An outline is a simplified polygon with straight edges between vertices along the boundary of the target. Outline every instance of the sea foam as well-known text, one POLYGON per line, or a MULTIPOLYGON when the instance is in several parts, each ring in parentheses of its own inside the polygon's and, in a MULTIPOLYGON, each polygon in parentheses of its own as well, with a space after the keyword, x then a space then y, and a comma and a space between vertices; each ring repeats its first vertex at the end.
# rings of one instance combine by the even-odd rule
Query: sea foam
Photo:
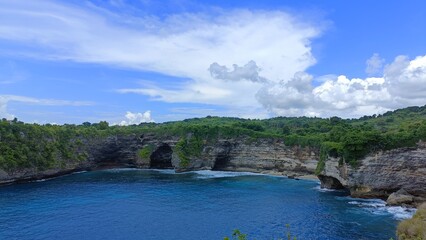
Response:
POLYGON ((411 208, 398 206, 387 206, 385 201, 378 199, 355 199, 353 198, 352 200, 348 202, 349 204, 356 205, 369 212, 373 214, 380 215, 392 214, 395 219, 400 220, 410 218, 413 216, 416 210, 415 208, 411 208))
POLYGON ((201 179, 216 178, 234 177, 245 176, 262 175, 264 175, 259 173, 243 172, 235 172, 221 171, 201 170, 199 171, 195 171, 191 172, 197 174, 197 178, 201 179))

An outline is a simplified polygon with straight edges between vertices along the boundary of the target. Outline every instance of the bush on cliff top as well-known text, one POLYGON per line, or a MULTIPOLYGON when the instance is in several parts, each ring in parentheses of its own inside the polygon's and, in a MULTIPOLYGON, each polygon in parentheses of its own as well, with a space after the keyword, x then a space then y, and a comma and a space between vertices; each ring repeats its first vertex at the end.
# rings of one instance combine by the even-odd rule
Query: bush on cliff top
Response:
POLYGON ((426 203, 424 203, 418 207, 418 209, 413 217, 413 218, 400 222, 397 228, 397 235, 399 240, 422 240, 426 239, 426 203))
POLYGON ((381 115, 365 116, 358 119, 343 119, 336 117, 329 118, 281 117, 263 120, 256 120, 220 117, 195 118, 181 121, 161 123, 143 123, 139 125, 127 126, 109 126, 108 122, 92 123, 85 122, 81 125, 68 124, 62 125, 50 125, 26 124, 16 120, 10 121, 3 119, 0 123, 0 168, 11 171, 27 168, 36 168, 41 170, 60 166, 81 159, 84 155, 81 150, 88 146, 81 143, 110 136, 152 134, 163 138, 176 137, 186 139, 180 148, 181 156, 196 156, 199 152, 199 143, 214 143, 219 139, 228 139, 249 138, 251 142, 259 139, 274 138, 289 146, 311 147, 321 153, 322 159, 328 155, 337 157, 356 166, 357 160, 373 151, 415 146, 419 140, 426 141, 426 106, 401 109, 381 115), (186 141, 196 141, 190 143, 186 141))
POLYGON ((204 146, 203 142, 199 137, 195 136, 191 136, 189 139, 185 137, 180 139, 177 143, 175 147, 175 151, 178 156, 180 160, 180 167, 186 167, 189 165, 191 156, 192 157, 200 157, 204 146))

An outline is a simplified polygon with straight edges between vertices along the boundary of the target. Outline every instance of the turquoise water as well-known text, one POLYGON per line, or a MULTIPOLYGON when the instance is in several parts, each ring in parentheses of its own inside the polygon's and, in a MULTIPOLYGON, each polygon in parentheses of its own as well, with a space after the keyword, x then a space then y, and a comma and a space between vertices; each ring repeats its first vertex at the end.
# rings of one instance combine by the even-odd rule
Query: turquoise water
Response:
POLYGON ((346 192, 321 191, 317 182, 304 180, 297 181, 286 178, 240 173, 203 171, 180 174, 175 174, 170 171, 117 169, 74 174, 46 181, 12 185, 0 187, 0 239, 220 239, 231 234, 233 229, 237 228, 249 235, 250 239, 271 239, 285 236, 285 225, 290 224, 291 232, 300 239, 388 239, 393 237, 398 218, 408 217, 412 213, 400 208, 386 208, 381 200, 363 200, 348 198, 346 192))

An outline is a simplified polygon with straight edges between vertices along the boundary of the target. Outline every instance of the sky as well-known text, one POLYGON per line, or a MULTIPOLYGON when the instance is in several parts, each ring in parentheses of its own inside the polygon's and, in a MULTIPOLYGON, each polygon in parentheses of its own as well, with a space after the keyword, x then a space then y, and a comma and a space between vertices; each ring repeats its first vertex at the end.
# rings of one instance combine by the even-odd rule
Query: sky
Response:
POLYGON ((26 122, 58 124, 107 121, 111 124, 129 125, 144 122, 162 122, 209 116, 222 116, 261 119, 279 116, 293 116, 357 118, 366 115, 371 115, 409 106, 424 106, 426 102, 426 0, 397 1, 391 0, 356 0, 254 1, 220 0, 216 1, 174 0, 0 0, 0 118, 17 119, 26 122))

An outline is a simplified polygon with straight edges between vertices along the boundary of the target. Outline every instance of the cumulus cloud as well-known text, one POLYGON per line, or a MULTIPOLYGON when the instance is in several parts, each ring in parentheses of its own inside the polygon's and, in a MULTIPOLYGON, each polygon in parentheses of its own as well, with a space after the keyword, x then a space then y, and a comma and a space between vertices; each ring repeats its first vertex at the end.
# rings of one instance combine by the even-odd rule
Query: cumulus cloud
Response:
POLYGON ((405 56, 398 56, 394 62, 385 67, 384 73, 384 77, 390 93, 394 96, 398 97, 402 101, 406 101, 410 104, 418 105, 419 104, 425 104, 426 92, 426 55, 424 56, 419 56, 412 60, 405 56))
POLYGON ((365 70, 368 75, 372 76, 377 74, 381 74, 385 61, 385 59, 381 58, 378 53, 374 53, 373 56, 366 61, 366 66, 367 64, 366 70, 365 70))
POLYGON ((392 63, 386 66, 383 77, 355 78, 350 79, 343 75, 338 76, 330 75, 321 77, 320 85, 313 87, 311 82, 313 77, 306 73, 297 73, 290 81, 266 85, 259 90, 257 97, 264 107, 278 115, 297 116, 318 116, 327 117, 336 115, 347 117, 358 117, 364 115, 370 115, 383 112, 394 109, 414 105, 422 105, 426 104, 426 56, 420 56, 410 61, 407 56, 398 56, 392 63))
POLYGON ((311 82, 313 78, 312 76, 304 72, 297 72, 291 80, 287 82, 282 81, 278 83, 269 83, 264 86, 260 89, 256 95, 258 101, 267 109, 280 115, 294 115, 300 109, 304 109, 310 106, 314 101, 312 93, 312 88, 311 82))
MULTIPOLYGON (((103 64, 154 72, 173 77, 177 81, 162 87, 153 83, 118 89, 118 93, 147 95, 152 100, 174 103, 182 102, 213 105, 223 107, 227 110, 241 109, 265 113, 264 108, 276 115, 298 116, 302 115, 356 117, 411 105, 424 105, 426 101, 426 55, 411 59, 400 56, 384 67, 384 60, 376 53, 366 62, 369 78, 349 78, 344 75, 311 76, 305 71, 316 62, 311 51, 311 41, 322 33, 324 25, 305 21, 285 11, 217 10, 212 13, 181 13, 158 18, 154 16, 123 16, 98 7, 89 8, 47 0, 43 1, 0 1, 0 15, 7 20, 0 22, 0 40, 20 46, 17 53, 39 58, 103 64)), ((144 113, 131 113, 124 123, 130 124, 147 119, 144 113)), ((0 113, 7 117, 7 100, 0 99, 0 113)), ((38 100, 38 104, 50 105, 48 100, 38 100)), ((37 104, 28 99, 22 102, 37 104)))
POLYGON ((178 87, 160 86, 146 86, 121 89, 119 93, 135 93, 149 96, 154 100, 170 102, 192 102, 232 107, 236 104, 241 107, 260 106, 255 97, 257 90, 262 86, 258 83, 265 78, 274 81, 290 78, 296 72, 305 70, 316 62, 311 52, 311 41, 323 32, 324 26, 320 21, 313 23, 284 11, 256 11, 236 9, 232 10, 212 9, 210 13, 203 12, 195 13, 181 13, 158 18, 154 16, 131 16, 131 24, 122 20, 130 18, 104 10, 95 10, 70 4, 61 4, 49 0, 40 2, 0 1, 0 14, 9 21, 0 21, 0 39, 27 46, 19 49, 19 54, 29 54, 33 57, 105 64, 147 71, 152 71, 176 77, 180 83, 178 87), (219 63, 211 68, 214 77, 207 70, 212 63, 219 63), (235 83, 236 78, 248 80, 235 83), (235 65, 231 70, 222 67, 235 65), (261 67, 262 78, 257 73, 261 67))
POLYGON ((259 76, 259 71, 261 70, 257 65, 255 61, 251 60, 246 64, 240 68, 237 64, 233 64, 233 69, 231 72, 226 66, 222 66, 215 62, 210 65, 209 69, 211 76, 217 79, 227 80, 231 81, 235 81, 246 80, 254 82, 266 82, 266 78, 259 76))
POLYGON ((148 110, 143 113, 135 113, 128 111, 126 112, 125 116, 125 120, 123 120, 117 125, 124 126, 133 125, 137 124, 136 125, 141 123, 154 122, 154 121, 151 116, 151 111, 148 110))
POLYGON ((0 95, 0 118, 2 118, 11 119, 15 117, 15 115, 8 113, 7 108, 8 103, 13 102, 19 102, 27 104, 39 105, 50 106, 90 106, 95 104, 93 102, 83 101, 70 101, 66 100, 48 99, 41 99, 23 96, 13 95, 0 95))

